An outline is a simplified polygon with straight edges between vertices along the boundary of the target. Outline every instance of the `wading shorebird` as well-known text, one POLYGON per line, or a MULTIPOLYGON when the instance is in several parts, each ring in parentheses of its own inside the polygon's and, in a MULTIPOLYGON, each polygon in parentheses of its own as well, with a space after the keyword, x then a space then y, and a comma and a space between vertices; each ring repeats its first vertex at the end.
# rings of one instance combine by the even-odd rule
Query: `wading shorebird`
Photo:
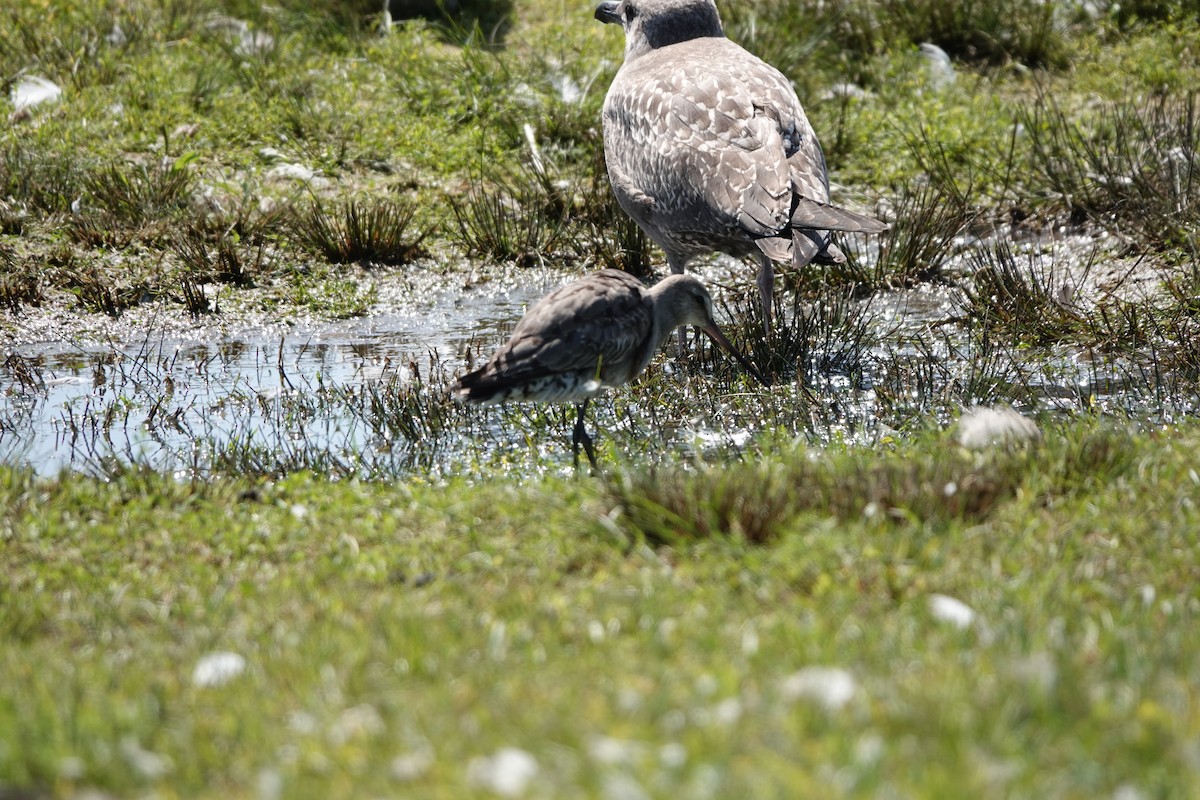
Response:
POLYGON ((883 222, 830 205, 828 179, 823 152, 792 85, 782 73, 726 38, 714 0, 606 0, 595 7, 596 20, 622 25, 626 39, 624 60, 608 91, 603 108, 603 140, 608 173, 618 203, 664 252, 672 273, 682 273, 691 257, 716 250, 738 257, 755 254, 761 264, 757 280, 768 329, 772 318, 774 261, 790 261, 798 268, 810 262, 843 263, 846 257, 831 241, 829 231, 880 233, 888 228, 883 222))
POLYGON ((627 273, 605 268, 555 290, 536 303, 518 323, 511 337, 483 367, 461 377, 449 390, 458 402, 486 404, 514 401, 576 402, 579 409, 572 440, 576 466, 581 443, 593 468, 596 464, 593 443, 584 426, 584 415, 590 398, 605 388, 621 386, 639 375, 674 329, 687 325, 697 326, 738 361, 759 383, 767 384, 763 377, 720 331, 713 318, 710 294, 698 279, 689 275, 673 275, 648 288, 627 273))

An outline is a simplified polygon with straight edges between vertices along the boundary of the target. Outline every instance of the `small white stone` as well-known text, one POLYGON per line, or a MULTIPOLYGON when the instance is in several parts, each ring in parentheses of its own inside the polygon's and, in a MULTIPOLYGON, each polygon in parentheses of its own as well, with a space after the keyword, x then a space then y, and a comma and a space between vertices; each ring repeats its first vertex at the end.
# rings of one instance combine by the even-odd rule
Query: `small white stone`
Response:
POLYGON ((303 182, 307 182, 312 181, 315 176, 314 170, 303 165, 287 163, 283 163, 271 168, 266 174, 267 178, 296 180, 303 182))
POLYGON ((265 32, 244 30, 240 36, 234 49, 237 54, 248 56, 256 55, 273 50, 275 45, 274 37, 265 32))
POLYGON ((296 710, 292 712, 288 715, 288 728, 299 735, 313 735, 317 730, 318 725, 316 717, 309 712, 296 710))
POLYGON ((970 626, 974 620, 976 615, 975 611, 963 602, 955 598, 940 594, 933 594, 928 598, 929 608, 933 617, 941 622, 945 622, 964 629, 970 626))
POLYGON ((238 653, 223 651, 217 651, 204 656, 196 663, 192 676, 193 685, 199 687, 214 687, 224 685, 243 673, 247 665, 246 659, 238 653))
POLYGON ((855 695, 858 689, 855 679, 847 670, 835 667, 810 666, 801 669, 784 679, 781 688, 781 695, 787 702, 802 699, 812 701, 830 711, 835 711, 846 705, 855 695))
POLYGON ((950 56, 940 47, 932 43, 926 42, 919 45, 920 52, 926 61, 929 77, 933 86, 940 89, 952 86, 956 81, 957 76, 950 56))
POLYGON ((858 99, 870 97, 873 94, 865 90, 859 85, 849 82, 841 82, 833 84, 822 96, 822 99, 829 100, 847 98, 854 99, 858 99))
POLYGON ((62 89, 52 81, 40 76, 30 75, 22 78, 13 86, 10 96, 15 111, 20 111, 47 102, 57 101, 62 93, 62 89))
POLYGON ((118 22, 114 21, 112 29, 105 37, 106 42, 113 47, 123 47, 128 41, 127 36, 121 27, 118 22))
POLYGON ((884 754, 885 747, 883 738, 877 734, 869 733, 862 735, 855 744, 854 751, 854 760, 861 765, 869 765, 877 763, 884 754))
POLYGON ((1058 675, 1057 667, 1053 659, 1048 653, 1039 651, 1017 660, 1011 665, 1011 672, 1015 678, 1043 692, 1047 692, 1051 690, 1057 681, 1058 675))
POLYGON ((538 773, 538 764, 533 756, 520 748, 504 747, 491 756, 479 756, 470 760, 467 769, 467 780, 472 785, 504 797, 516 797, 521 796, 538 773))
POLYGON ((490 658, 494 661, 502 661, 506 659, 508 648, 508 639, 506 622, 500 620, 492 622, 489 630, 488 643, 488 653, 490 658))

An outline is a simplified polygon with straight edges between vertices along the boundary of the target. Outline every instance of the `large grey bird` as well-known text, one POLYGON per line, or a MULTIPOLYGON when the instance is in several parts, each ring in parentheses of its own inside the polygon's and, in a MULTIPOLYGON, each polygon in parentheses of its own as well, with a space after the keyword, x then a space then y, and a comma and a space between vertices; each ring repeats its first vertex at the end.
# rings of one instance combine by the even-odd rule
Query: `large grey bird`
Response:
POLYGON ((584 415, 589 399, 604 388, 623 385, 640 375, 671 332, 684 325, 696 325, 730 354, 762 384, 767 382, 724 336, 714 321, 710 295, 698 278, 687 275, 673 275, 648 288, 627 273, 609 269, 597 271, 557 289, 538 301, 519 322, 510 338, 483 367, 465 375, 449 388, 452 396, 460 402, 487 404, 510 401, 577 402, 578 414, 572 441, 576 464, 581 443, 592 465, 596 466, 592 441, 584 427, 584 415))
POLYGON ((726 38, 714 0, 606 0, 595 8, 597 20, 622 25, 626 39, 624 60, 607 94, 603 109, 603 139, 608 172, 618 203, 665 252, 672 272, 681 273, 692 256, 718 250, 739 257, 755 254, 761 263, 758 278, 766 322, 771 323, 774 261, 842 263, 846 257, 830 240, 829 231, 880 233, 888 227, 877 220, 830 205, 826 165, 820 145, 793 88, 781 72, 726 38))

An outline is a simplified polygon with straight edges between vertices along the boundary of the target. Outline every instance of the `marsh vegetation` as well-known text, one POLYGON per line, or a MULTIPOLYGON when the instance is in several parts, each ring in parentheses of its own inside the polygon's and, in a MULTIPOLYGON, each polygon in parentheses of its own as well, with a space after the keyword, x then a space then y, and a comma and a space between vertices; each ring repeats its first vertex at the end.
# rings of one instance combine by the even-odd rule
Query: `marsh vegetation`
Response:
POLYGON ((17 1, 0 10, 0 75, 10 101, 0 139, 0 639, 0 791, 39 796, 490 796, 579 797, 1017 796, 1190 797, 1200 785, 1196 446, 1200 446, 1200 183, 1196 153, 1200 25, 1191 2, 1136 3, 756 0, 722 8, 729 35, 792 77, 825 148, 837 203, 888 219, 884 236, 841 239, 845 266, 780 271, 774 328, 765 337, 749 264, 715 257, 697 263, 727 331, 774 384, 761 389, 701 340, 663 354, 640 381, 594 404, 602 475, 571 470, 570 411, 547 405, 470 409, 449 402, 444 387, 500 344, 528 303, 582 271, 611 266, 652 277, 663 258, 612 201, 601 153, 599 109, 622 44, 584 5, 458 3, 380 28, 377 3, 144 0, 108 3, 17 1), (1040 425, 1041 440, 965 449, 954 422, 971 406, 1009 405, 1040 425))

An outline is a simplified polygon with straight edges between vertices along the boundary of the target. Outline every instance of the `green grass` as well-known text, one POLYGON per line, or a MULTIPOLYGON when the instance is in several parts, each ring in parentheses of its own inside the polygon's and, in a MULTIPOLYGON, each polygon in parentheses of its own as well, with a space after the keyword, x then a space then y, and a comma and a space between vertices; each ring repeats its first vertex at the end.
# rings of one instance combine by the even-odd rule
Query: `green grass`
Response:
POLYGON ((468 781, 468 763, 507 746, 525 749, 539 764, 528 797, 603 797, 614 782, 635 782, 651 797, 869 797, 1106 797, 1127 786, 1147 797, 1191 797, 1200 789, 1194 753, 1200 730, 1197 568, 1200 486, 1193 464, 1200 433, 1197 425, 1133 435, 1085 421, 1050 428, 1036 449, 969 454, 938 432, 868 448, 768 449, 757 464, 702 464, 670 476, 621 467, 604 479, 368 484, 298 474, 276 482, 229 479, 191 483, 135 470, 105 482, 78 476, 41 481, 19 471, 0 471, 3 600, 0 610, 0 784, 68 796, 89 787, 119 796, 256 797, 263 783, 281 782, 283 797, 396 795, 430 797, 490 796, 468 781), (751 545, 732 524, 699 530, 647 511, 675 497, 681 519, 718 518, 722 487, 743 486, 770 516, 768 545, 751 545), (844 706, 829 709, 803 693, 795 674, 816 665, 845 669, 857 687, 844 706), (239 653, 248 667, 224 686, 194 686, 194 665, 214 650, 239 653), (933 616, 929 599, 934 593, 956 597, 977 613, 965 630, 933 616), (416 753, 417 776, 395 777, 393 760, 416 753), (984 487, 988 503, 969 502, 984 487))

